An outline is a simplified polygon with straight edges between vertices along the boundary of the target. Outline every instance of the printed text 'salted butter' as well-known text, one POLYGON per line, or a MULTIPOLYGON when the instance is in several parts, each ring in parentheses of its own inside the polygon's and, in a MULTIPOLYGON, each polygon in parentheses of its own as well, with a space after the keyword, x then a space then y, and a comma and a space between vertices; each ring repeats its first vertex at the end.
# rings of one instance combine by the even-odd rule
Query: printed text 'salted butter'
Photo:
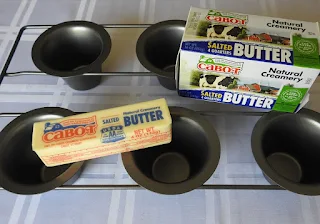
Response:
POLYGON ((88 113, 78 115, 55 120, 35 123, 33 130, 33 140, 32 145, 34 150, 47 167, 70 163, 134 150, 170 143, 172 138, 171 131, 171 117, 165 98, 151 101, 88 113))
POLYGON ((212 9, 201 9, 191 7, 186 25, 176 68, 176 77, 179 96, 192 98, 215 102, 251 107, 268 110, 274 110, 286 112, 296 112, 308 101, 309 95, 308 91, 318 76, 320 71, 319 51, 320 47, 320 23, 307 22, 285 19, 242 14, 243 13, 228 12, 212 9))

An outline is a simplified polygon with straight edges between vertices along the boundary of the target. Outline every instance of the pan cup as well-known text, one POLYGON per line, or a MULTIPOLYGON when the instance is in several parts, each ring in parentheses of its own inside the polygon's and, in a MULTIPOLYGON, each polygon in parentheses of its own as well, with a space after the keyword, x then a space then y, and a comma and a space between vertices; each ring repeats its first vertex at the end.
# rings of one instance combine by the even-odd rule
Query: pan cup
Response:
POLYGON ((61 77, 72 88, 76 90, 89 90, 99 85, 101 81, 101 76, 84 76, 83 74, 93 72, 97 73, 101 72, 102 64, 107 58, 111 49, 111 40, 109 35, 103 27, 94 23, 86 21, 69 21, 53 26, 40 35, 33 45, 32 52, 32 58, 34 63, 39 70, 50 75, 61 77))
POLYGON ((252 136, 252 148, 255 159, 269 182, 280 186, 288 190, 299 194, 310 195, 320 195, 320 177, 318 173, 320 166, 320 115, 316 112, 306 109, 302 109, 297 114, 283 113, 273 111, 263 116, 257 123, 254 128, 252 136))
POLYGON ((180 45, 184 31, 186 22, 181 20, 169 20, 161 22, 152 25, 143 32, 140 36, 137 42, 136 49, 137 56, 141 64, 147 69, 152 72, 156 74, 160 84, 164 87, 170 90, 176 90, 175 77, 175 68, 177 57, 179 51, 180 45))
POLYGON ((61 118, 64 117, 74 115, 74 112, 66 109, 58 108, 40 108, 26 113, 18 117, 8 124, 0 133, 0 186, 13 193, 26 195, 46 192, 56 188, 64 184, 71 184, 77 180, 81 173, 82 162, 52 167, 46 167, 40 159, 32 149, 32 141, 33 123, 41 121, 61 118))
POLYGON ((144 188, 157 193, 170 195, 175 194, 181 194, 195 189, 205 183, 212 175, 218 164, 220 156, 220 143, 216 132, 206 119, 192 110, 176 107, 171 107, 170 111, 172 118, 172 142, 168 144, 129 152, 121 154, 124 166, 131 178, 144 188))

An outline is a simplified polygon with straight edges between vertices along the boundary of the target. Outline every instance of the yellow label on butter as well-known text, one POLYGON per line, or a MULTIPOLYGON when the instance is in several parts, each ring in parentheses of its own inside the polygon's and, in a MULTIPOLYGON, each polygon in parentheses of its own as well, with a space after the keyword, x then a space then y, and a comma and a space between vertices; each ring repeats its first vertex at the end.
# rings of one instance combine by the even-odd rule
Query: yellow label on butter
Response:
POLYGON ((49 121, 35 123, 33 129, 33 138, 32 145, 33 149, 44 163, 48 167, 101 157, 113 154, 151 147, 158 145, 170 143, 172 138, 171 127, 172 122, 169 110, 165 98, 131 105, 77 115, 49 121))

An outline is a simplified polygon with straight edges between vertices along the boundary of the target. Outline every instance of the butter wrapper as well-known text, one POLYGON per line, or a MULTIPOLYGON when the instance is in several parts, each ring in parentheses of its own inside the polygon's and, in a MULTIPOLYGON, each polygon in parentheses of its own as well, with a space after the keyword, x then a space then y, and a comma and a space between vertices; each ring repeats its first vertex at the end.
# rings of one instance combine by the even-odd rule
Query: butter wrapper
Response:
POLYGON ((172 122, 170 113, 165 98, 151 101, 140 103, 109 109, 72 116, 54 120, 35 123, 33 129, 33 136, 32 143, 33 151, 38 155, 45 165, 49 167, 76 162, 140 149, 170 143, 172 139, 172 122))
POLYGON ((204 9, 191 7, 180 47, 179 57, 176 66, 176 76, 178 93, 180 96, 213 102, 244 106, 268 111, 272 110, 292 113, 298 111, 308 99, 307 94, 320 73, 320 36, 319 23, 243 14, 234 12, 227 12, 214 9, 204 9))

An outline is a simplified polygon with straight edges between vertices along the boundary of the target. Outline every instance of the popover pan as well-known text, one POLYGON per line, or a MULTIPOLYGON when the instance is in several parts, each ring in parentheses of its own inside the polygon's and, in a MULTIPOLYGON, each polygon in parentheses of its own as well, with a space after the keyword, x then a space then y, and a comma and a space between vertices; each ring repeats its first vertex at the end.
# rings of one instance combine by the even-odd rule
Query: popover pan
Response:
POLYGON ((251 142, 253 154, 258 164, 269 182, 274 183, 288 190, 299 194, 310 195, 320 195, 320 177, 319 173, 320 167, 320 116, 317 112, 307 109, 303 109, 296 113, 285 113, 273 111, 265 115, 258 121, 253 130, 251 142))
POLYGON ((163 21, 150 26, 141 34, 137 42, 136 49, 137 56, 141 64, 148 70, 156 74, 160 84, 164 87, 171 90, 176 90, 175 75, 175 69, 176 61, 185 27, 186 21, 180 20, 169 20, 167 21, 163 21))
POLYGON ((102 64, 107 58, 111 49, 111 40, 109 35, 103 26, 87 21, 70 21, 55 25, 44 32, 38 37, 33 46, 32 51, 32 58, 34 63, 38 69, 47 74, 60 77, 72 88, 76 90, 85 90, 92 89, 101 83, 101 76, 83 76, 84 73, 97 72, 101 72, 102 64))
POLYGON ((8 124, 0 133, 0 186, 9 191, 18 194, 23 194, 25 195, 43 193, 49 191, 66 183, 71 184, 78 178, 81 173, 81 168, 84 162, 80 162, 53 167, 46 167, 40 159, 32 149, 32 140, 33 124, 36 122, 60 118, 73 115, 75 113, 66 109, 50 107, 30 111, 18 117, 8 124))
POLYGON ((188 192, 200 186, 210 178, 215 170, 218 164, 220 156, 220 144, 219 139, 215 130, 206 119, 199 114, 191 110, 178 107, 170 107, 172 119, 172 143, 163 145, 124 153, 123 152, 122 157, 124 166, 131 178, 144 188, 157 193, 170 195, 188 192))

